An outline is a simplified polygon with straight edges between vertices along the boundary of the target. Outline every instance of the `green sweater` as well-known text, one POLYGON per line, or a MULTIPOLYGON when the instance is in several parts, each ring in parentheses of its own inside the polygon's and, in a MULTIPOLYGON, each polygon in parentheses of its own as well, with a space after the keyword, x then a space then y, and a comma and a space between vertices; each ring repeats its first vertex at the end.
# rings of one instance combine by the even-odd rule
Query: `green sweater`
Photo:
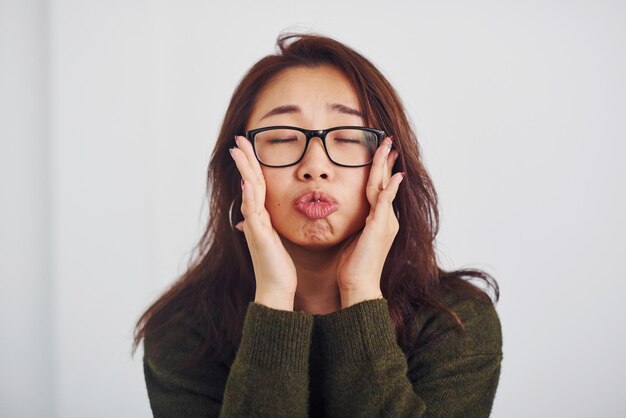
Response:
MULTIPOLYGON (((433 310, 417 315, 413 331, 418 333, 417 344, 435 333, 440 336, 408 358, 397 344, 386 299, 368 300, 330 314, 318 315, 302 312, 276 310, 253 302, 249 304, 245 317, 240 346, 231 364, 207 361, 185 372, 174 371, 166 360, 158 361, 144 357, 144 370, 150 404, 155 417, 403 417, 489 417, 499 380, 502 355, 502 338, 499 318, 493 305, 454 296, 447 306, 454 310, 465 326, 467 337, 463 336, 456 325, 448 316, 433 310)), ((178 359, 190 353, 198 337, 189 332, 189 338, 176 345, 165 358, 178 359)), ((151 344, 148 337, 143 344, 151 344)))

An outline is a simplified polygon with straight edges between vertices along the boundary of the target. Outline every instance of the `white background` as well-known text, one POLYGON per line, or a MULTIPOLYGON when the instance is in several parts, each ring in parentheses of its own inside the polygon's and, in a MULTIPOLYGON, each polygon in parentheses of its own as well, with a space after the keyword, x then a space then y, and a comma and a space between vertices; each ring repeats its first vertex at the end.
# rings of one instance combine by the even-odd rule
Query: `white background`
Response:
POLYGON ((442 217, 438 245, 441 264, 447 268, 478 267, 492 273, 501 285, 500 314, 504 336, 504 361, 493 417, 626 417, 623 392, 626 381, 624 279, 626 112, 626 5, 619 1, 319 1, 312 2, 174 1, 0 0, 0 415, 4 417, 151 417, 141 366, 142 351, 130 356, 132 329, 138 317, 184 270, 191 250, 202 232, 207 210, 204 195, 207 162, 227 104, 237 82, 256 60, 274 51, 275 38, 284 30, 314 31, 341 39, 373 61, 397 88, 418 131, 426 164, 439 192, 442 217))

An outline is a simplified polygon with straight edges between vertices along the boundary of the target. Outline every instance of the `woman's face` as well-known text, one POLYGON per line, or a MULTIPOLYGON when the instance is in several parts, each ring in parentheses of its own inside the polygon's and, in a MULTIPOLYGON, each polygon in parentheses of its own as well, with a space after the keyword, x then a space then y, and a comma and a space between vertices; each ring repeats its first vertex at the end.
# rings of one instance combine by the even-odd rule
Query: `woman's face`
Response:
MULTIPOLYGON (((360 167, 343 167, 333 164, 325 153, 321 138, 313 137, 304 156, 298 164, 288 167, 274 168, 261 165, 266 184, 266 199, 265 204, 277 233, 283 238, 297 245, 312 249, 328 247, 339 244, 363 227, 370 208, 365 192, 370 166, 360 167), (306 216, 296 202, 303 193, 319 191, 331 195, 337 202, 336 211, 320 218, 306 216)), ((358 101, 352 86, 343 73, 331 66, 326 65, 313 68, 297 67, 284 70, 260 92, 245 130, 269 126, 286 125, 315 130, 345 125, 364 126, 358 101), (280 107, 284 109, 265 116, 269 112, 280 107)))

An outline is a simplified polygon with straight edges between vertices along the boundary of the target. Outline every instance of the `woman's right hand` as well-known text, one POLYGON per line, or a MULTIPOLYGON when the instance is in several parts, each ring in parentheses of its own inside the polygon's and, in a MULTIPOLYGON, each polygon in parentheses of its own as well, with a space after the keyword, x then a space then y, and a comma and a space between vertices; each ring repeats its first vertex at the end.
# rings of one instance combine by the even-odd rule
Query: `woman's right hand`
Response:
POLYGON ((241 175, 242 181, 242 200, 241 211, 245 219, 234 227, 244 233, 251 256, 255 274, 256 286, 255 302, 275 309, 288 310, 293 310, 295 293, 297 285, 297 276, 294 263, 284 247, 278 234, 272 225, 270 216, 265 206, 266 185, 262 171, 251 144, 245 137, 235 136, 237 146, 229 150, 241 175))

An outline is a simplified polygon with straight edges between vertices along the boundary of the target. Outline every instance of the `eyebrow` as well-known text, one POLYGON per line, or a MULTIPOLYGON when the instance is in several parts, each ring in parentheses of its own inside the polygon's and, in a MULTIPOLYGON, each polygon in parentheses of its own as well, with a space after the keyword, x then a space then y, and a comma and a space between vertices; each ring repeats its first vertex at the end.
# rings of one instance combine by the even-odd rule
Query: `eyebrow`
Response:
MULTIPOLYGON (((295 105, 285 105, 274 108, 259 119, 262 120, 268 117, 275 115, 290 113, 300 113, 301 109, 295 105)), ((335 103, 327 104, 327 108, 333 111, 346 114, 353 115, 363 118, 363 114, 357 110, 341 104, 335 103)))

